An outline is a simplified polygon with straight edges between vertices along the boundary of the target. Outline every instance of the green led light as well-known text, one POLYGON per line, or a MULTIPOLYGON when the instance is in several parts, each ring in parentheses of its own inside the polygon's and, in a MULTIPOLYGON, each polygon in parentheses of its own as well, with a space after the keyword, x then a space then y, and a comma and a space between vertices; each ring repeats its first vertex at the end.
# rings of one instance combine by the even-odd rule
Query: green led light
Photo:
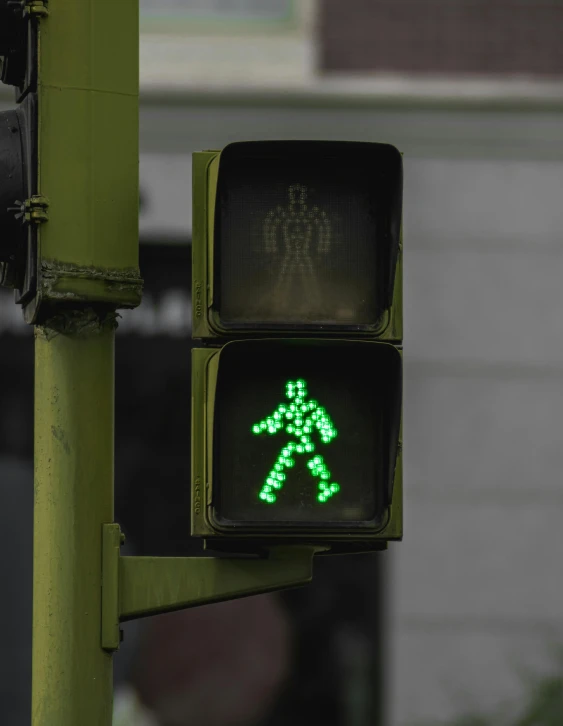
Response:
MULTIPOLYGON (((328 445, 338 434, 330 417, 324 408, 318 405, 316 400, 306 400, 308 386, 303 378, 295 381, 287 381, 285 388, 286 396, 292 401, 289 406, 281 403, 274 413, 251 427, 252 434, 259 435, 266 431, 271 435, 283 429, 287 435, 295 436, 297 441, 288 441, 282 449, 271 472, 265 480, 258 497, 262 501, 273 504, 276 500, 276 494, 272 491, 281 489, 286 478, 285 469, 292 468, 295 464, 292 454, 314 453, 315 449, 311 436, 316 430, 322 442, 328 445)), ((317 501, 324 503, 341 489, 337 483, 328 484, 331 474, 324 462, 323 457, 317 454, 306 463, 312 476, 319 479, 317 501)))

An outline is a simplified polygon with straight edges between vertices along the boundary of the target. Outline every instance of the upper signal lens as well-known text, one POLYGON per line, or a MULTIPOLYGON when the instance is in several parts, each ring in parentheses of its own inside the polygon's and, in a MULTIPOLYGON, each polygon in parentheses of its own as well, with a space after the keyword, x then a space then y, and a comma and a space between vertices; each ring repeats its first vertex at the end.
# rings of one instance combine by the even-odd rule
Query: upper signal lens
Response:
POLYGON ((287 142, 246 142, 231 144, 221 153, 216 198, 214 234, 214 311, 221 327, 228 330, 273 329, 368 330, 377 328, 386 308, 390 305, 399 243, 402 206, 402 158, 395 147, 376 143, 291 141, 287 142))

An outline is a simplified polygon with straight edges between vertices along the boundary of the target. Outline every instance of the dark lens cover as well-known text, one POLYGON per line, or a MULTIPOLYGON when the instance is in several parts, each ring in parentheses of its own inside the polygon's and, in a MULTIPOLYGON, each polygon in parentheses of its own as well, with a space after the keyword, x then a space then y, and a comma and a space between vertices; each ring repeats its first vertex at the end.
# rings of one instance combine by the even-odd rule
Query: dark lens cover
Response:
POLYGON ((285 328, 357 330, 376 328, 385 309, 390 305, 400 233, 402 198, 402 159, 396 148, 385 144, 351 142, 244 142, 232 144, 221 153, 216 204, 214 254, 214 304, 221 326, 226 329, 285 328))

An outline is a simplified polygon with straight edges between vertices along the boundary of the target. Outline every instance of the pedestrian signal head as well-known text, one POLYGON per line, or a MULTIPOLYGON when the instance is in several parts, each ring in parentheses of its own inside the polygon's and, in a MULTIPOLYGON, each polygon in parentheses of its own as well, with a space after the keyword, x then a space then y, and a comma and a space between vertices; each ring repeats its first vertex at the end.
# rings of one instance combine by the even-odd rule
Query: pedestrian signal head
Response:
POLYGON ((351 142, 281 141, 273 142, 240 142, 229 145, 222 152, 196 160, 194 178, 194 286, 199 283, 206 294, 194 314, 194 337, 208 337, 270 331, 275 334, 352 331, 369 337, 379 336, 389 327, 400 241, 402 202, 402 157, 395 147, 386 144, 351 142), (205 204, 205 215, 198 205, 205 204))
POLYGON ((193 452, 195 479, 208 482, 208 487, 200 487, 196 527, 211 534, 259 534, 267 536, 291 533, 312 536, 377 535, 389 522, 389 509, 396 479, 401 405, 401 355, 394 346, 380 342, 284 339, 272 340, 233 341, 219 350, 198 350, 194 359, 194 415, 198 417, 207 410, 207 428, 200 432, 193 452), (196 381, 203 375, 209 397, 204 395, 196 381))
POLYGON ((402 156, 389 144, 321 141, 234 142, 221 151, 198 152, 193 158, 193 338, 197 340, 192 359, 192 535, 204 537, 211 547, 254 551, 265 544, 314 543, 340 551, 377 549, 402 536, 402 464, 401 423, 402 371, 402 156))

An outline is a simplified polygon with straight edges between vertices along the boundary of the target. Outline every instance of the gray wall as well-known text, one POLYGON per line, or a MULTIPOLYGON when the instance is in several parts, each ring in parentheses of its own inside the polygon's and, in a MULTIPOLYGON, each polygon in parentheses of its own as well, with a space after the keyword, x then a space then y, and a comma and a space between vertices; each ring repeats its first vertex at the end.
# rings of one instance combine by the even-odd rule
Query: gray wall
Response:
POLYGON ((416 159, 407 164, 407 227, 405 287, 406 388, 405 401, 406 503, 405 542, 393 551, 393 724, 403 724, 416 717, 455 714, 461 710, 493 706, 521 695, 520 668, 544 669, 550 667, 550 646, 563 640, 563 584, 561 577, 563 494, 560 458, 563 424, 563 262, 563 162, 480 158, 470 159, 416 159))

